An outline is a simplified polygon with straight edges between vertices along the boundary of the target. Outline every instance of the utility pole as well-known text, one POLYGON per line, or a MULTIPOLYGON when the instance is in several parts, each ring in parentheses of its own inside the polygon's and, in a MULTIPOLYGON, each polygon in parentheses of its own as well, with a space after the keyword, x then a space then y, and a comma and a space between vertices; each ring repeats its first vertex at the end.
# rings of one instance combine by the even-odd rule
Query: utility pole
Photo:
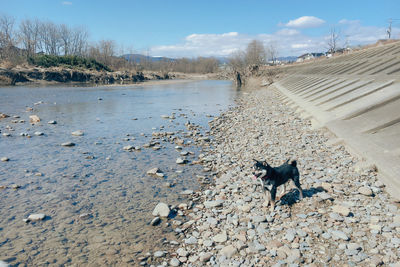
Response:
POLYGON ((345 45, 346 50, 349 50, 349 39, 350 35, 345 35, 346 38, 345 45))
POLYGON ((391 37, 392 25, 392 21, 393 21, 390 17, 389 22, 389 26, 387 30, 388 39, 392 38, 391 37))
POLYGON ((388 28, 386 32, 388 36, 388 39, 391 39, 392 35, 392 30, 393 22, 395 23, 394 25, 395 27, 399 25, 395 22, 400 21, 400 19, 398 18, 391 18, 388 20, 389 24, 388 28))

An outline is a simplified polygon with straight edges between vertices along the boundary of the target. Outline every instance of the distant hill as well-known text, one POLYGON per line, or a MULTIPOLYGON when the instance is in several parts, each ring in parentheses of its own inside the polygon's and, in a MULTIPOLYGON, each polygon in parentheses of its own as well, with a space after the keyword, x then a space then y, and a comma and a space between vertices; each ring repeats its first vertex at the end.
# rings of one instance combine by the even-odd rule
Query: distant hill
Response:
MULTIPOLYGON (((137 63, 148 62, 148 61, 153 62, 165 61, 170 62, 174 62, 178 60, 179 59, 164 57, 160 57, 148 56, 140 54, 125 54, 120 57, 124 58, 129 61, 137 63)), ((292 62, 297 60, 297 56, 289 56, 285 57, 279 57, 276 59, 282 62, 292 62)), ((218 60, 219 64, 228 64, 230 58, 226 57, 212 57, 218 60)))
POLYGON ((164 57, 157 57, 149 56, 138 54, 127 54, 120 56, 131 62, 139 63, 144 62, 148 62, 148 61, 152 62, 167 61, 171 62, 176 61, 176 59, 164 57))
MULTIPOLYGON (((120 56, 125 59, 132 62, 139 63, 148 61, 153 62, 166 61, 173 62, 178 60, 179 59, 164 57, 160 57, 148 56, 140 54, 127 54, 120 56)), ((214 58, 218 60, 220 64, 227 64, 229 60, 227 57, 212 57, 210 58, 214 58)))

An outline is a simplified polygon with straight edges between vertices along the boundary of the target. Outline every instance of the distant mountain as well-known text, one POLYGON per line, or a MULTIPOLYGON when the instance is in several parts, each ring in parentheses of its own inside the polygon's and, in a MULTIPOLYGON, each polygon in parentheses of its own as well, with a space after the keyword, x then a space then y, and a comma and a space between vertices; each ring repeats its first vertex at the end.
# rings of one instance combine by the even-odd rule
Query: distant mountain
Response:
POLYGON ((123 58, 124 58, 129 61, 137 63, 146 62, 150 61, 151 62, 167 61, 172 62, 176 61, 176 59, 164 57, 157 57, 149 56, 138 54, 126 54, 121 56, 123 58))
MULTIPOLYGON (((120 56, 125 59, 132 62, 139 63, 148 61, 153 62, 166 61, 173 62, 178 60, 179 59, 164 57, 160 57, 148 56, 140 54, 127 54, 120 56)), ((210 57, 217 59, 220 64, 227 64, 229 61, 230 60, 226 57, 210 57)))

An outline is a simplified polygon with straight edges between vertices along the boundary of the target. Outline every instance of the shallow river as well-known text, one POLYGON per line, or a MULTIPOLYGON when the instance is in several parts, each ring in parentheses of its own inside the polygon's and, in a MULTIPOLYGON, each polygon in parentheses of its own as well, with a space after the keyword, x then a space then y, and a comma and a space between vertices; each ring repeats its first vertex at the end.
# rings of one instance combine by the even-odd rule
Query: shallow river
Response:
MULTIPOLYGON (((236 94, 230 81, 199 81, 169 84, 104 87, 67 87, 61 86, 0 88, 0 112, 11 116, 0 121, 0 157, 10 158, 7 162, 0 161, 0 247, 0 259, 16 266, 63 265, 136 265, 138 257, 149 251, 163 248, 163 239, 173 240, 177 238, 170 227, 165 227, 165 218, 159 226, 149 226, 154 206, 161 201, 174 206, 188 200, 179 193, 186 189, 195 190, 200 188, 197 175, 207 176, 200 165, 179 165, 174 162, 180 155, 173 142, 158 140, 160 149, 144 148, 143 145, 152 141, 152 132, 171 132, 190 143, 190 138, 183 138, 183 133, 187 131, 184 124, 188 121, 201 126, 203 132, 207 130, 207 122, 231 105, 236 94), (45 213, 45 221, 27 223, 22 220, 33 213, 45 213), (149 176, 145 172, 154 167, 160 168, 166 175, 163 179, 149 176), (37 115, 42 121, 33 125, 29 123, 29 115, 37 115), (124 151, 123 147, 129 145, 142 147, 140 151, 124 151), (71 131, 83 130, 84 136, 72 136, 71 131), (76 144, 73 148, 60 146, 65 142, 72 142, 76 144), (175 119, 162 119, 161 115, 174 115, 175 119), (36 136, 34 132, 43 132, 42 136, 36 136), (52 119, 58 124, 48 124, 52 119), (30 135, 21 137, 21 132, 30 135), (166 182, 174 186, 168 187, 166 182)), ((182 149, 193 153, 185 157, 189 163, 197 159, 201 148, 188 144, 182 149)))

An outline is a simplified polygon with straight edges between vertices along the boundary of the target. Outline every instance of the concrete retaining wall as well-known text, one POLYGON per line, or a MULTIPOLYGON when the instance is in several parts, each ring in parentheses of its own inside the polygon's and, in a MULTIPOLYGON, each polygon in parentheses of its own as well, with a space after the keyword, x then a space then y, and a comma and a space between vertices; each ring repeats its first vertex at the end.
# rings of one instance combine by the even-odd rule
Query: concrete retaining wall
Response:
POLYGON ((285 75, 273 84, 274 88, 282 94, 282 100, 298 107, 303 116, 310 117, 316 127, 326 127, 345 143, 352 150, 368 161, 376 164, 381 180, 386 184, 388 192, 399 198, 400 194, 400 42, 367 49, 331 58, 281 68, 285 75))

